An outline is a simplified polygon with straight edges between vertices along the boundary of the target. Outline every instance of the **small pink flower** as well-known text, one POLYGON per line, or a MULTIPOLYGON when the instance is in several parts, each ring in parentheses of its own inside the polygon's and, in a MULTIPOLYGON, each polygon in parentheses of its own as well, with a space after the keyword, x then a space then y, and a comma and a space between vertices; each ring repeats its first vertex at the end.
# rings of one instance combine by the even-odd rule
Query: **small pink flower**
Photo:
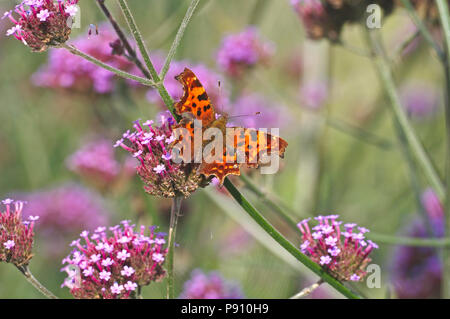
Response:
POLYGON ((128 291, 135 291, 138 286, 136 283, 129 281, 124 285, 124 288, 128 291))
POLYGON ((15 242, 13 240, 9 240, 3 244, 4 246, 7 250, 11 250, 15 245, 15 242))
POLYGON ((118 284, 116 281, 112 287, 111 285, 111 292, 116 295, 119 295, 122 291, 124 288, 124 286, 122 285, 118 285, 118 284))
POLYGON ((43 9, 45 10, 41 10, 36 16, 41 20, 39 21, 46 21, 47 19, 50 15, 49 11, 47 10, 49 9, 43 9))

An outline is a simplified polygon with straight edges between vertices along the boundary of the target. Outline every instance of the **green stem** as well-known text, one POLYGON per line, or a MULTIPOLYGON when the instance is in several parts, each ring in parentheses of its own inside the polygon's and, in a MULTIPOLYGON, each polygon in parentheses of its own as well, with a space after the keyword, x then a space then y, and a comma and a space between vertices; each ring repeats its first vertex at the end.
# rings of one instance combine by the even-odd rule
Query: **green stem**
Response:
POLYGON ((231 195, 237 202, 250 216, 258 224, 279 244, 284 248, 294 257, 303 264, 319 276, 326 282, 342 294, 348 298, 356 299, 361 297, 354 293, 348 288, 329 274, 316 263, 303 254, 276 230, 267 221, 247 200, 231 182, 227 179, 225 179, 224 185, 231 195))
POLYGON ((367 30, 366 29, 368 42, 372 49, 375 55, 374 60, 374 64, 378 73, 381 83, 386 91, 391 103, 390 104, 393 112, 415 156, 423 170, 429 182, 441 199, 445 198, 444 186, 437 172, 417 135, 408 118, 397 91, 389 64, 383 50, 367 30))
POLYGON ((270 198, 270 195, 263 191, 256 185, 253 182, 253 181, 244 174, 240 174, 240 179, 244 182, 245 186, 257 196, 264 201, 264 203, 268 206, 284 220, 291 228, 297 232, 301 232, 297 226, 297 223, 293 220, 291 216, 284 211, 279 205, 275 203, 275 201, 270 198))
POLYGON ((19 271, 25 276, 26 280, 30 283, 41 293, 45 296, 50 299, 58 299, 58 297, 57 297, 38 281, 33 275, 29 269, 28 266, 16 266, 19 271))
POLYGON ((429 239, 425 238, 401 237, 382 234, 371 232, 367 234, 366 233, 366 237, 379 243, 385 244, 406 246, 417 247, 450 247, 450 238, 429 239))
MULTIPOLYGON (((138 47, 146 65, 154 82, 156 83, 156 87, 164 103, 169 110, 172 114, 174 118, 178 121, 180 120, 180 116, 175 113, 174 106, 174 102, 167 91, 163 83, 160 79, 152 63, 149 55, 145 45, 143 41, 142 36, 137 26, 134 18, 125 0, 118 0, 120 6, 138 47)), ((177 45, 180 43, 178 41, 177 45)), ((173 49, 176 50, 176 48, 173 49)))
POLYGON ((178 218, 180 214, 181 204, 183 197, 178 195, 172 199, 172 203, 170 220, 169 237, 169 242, 168 244, 169 248, 167 262, 168 281, 167 290, 167 299, 174 299, 174 252, 177 222, 178 218))
MULTIPOLYGON (((444 204, 445 206, 447 218, 447 226, 445 232, 446 237, 450 232, 450 25, 449 10, 447 1, 437 0, 437 4, 444 36, 444 40, 446 49, 446 58, 444 59, 445 87, 445 107, 446 129, 446 160, 445 158, 446 166, 445 168, 446 172, 446 200, 444 204)), ((443 267, 444 271, 442 283, 442 296, 445 298, 450 298, 450 258, 448 250, 442 250, 443 260, 443 267)))
MULTIPOLYGON (((450 238, 426 239, 428 238, 400 237, 371 232, 367 237, 377 242, 377 243, 395 245, 411 246, 422 247, 450 247, 450 238)), ((287 206, 283 203, 277 204, 272 200, 270 195, 258 189, 256 185, 249 178, 244 175, 241 175, 241 178, 244 182, 246 187, 251 191, 257 196, 262 198, 266 204, 270 207, 276 207, 278 208, 273 210, 283 218, 288 218, 292 221, 288 223, 292 230, 297 231, 299 230, 296 224, 290 216, 292 216, 286 212, 279 206, 287 206)))
POLYGON ((443 52, 442 51, 442 50, 434 40, 431 34, 428 29, 424 23, 417 14, 410 0, 401 0, 404 5, 406 8, 411 18, 416 26, 419 30, 422 35, 432 48, 434 49, 441 60, 445 57, 443 52))
POLYGON ((126 36, 108 9, 105 4, 105 0, 97 0, 97 4, 107 18, 111 24, 127 52, 128 53, 127 58, 138 67, 146 78, 151 79, 150 73, 145 68, 142 63, 139 59, 135 51, 131 46, 126 36))
POLYGON ((66 49, 73 54, 81 57, 95 64, 100 67, 112 72, 121 77, 128 79, 134 80, 146 86, 151 86, 156 87, 155 83, 151 80, 140 77, 123 71, 106 64, 95 58, 77 49, 75 46, 65 43, 59 47, 66 49))
POLYGON ((153 80, 155 83, 159 83, 159 78, 155 68, 154 68, 147 50, 142 38, 142 36, 137 26, 134 18, 129 8, 126 0, 118 0, 120 6, 131 31, 139 49, 141 54, 153 80))
POLYGON ((188 8, 176 35, 171 47, 167 56, 163 67, 159 75, 160 81, 164 81, 166 75, 169 69, 170 64, 174 56, 184 34, 186 28, 189 23, 196 8, 200 0, 192 0, 192 1, 188 8))

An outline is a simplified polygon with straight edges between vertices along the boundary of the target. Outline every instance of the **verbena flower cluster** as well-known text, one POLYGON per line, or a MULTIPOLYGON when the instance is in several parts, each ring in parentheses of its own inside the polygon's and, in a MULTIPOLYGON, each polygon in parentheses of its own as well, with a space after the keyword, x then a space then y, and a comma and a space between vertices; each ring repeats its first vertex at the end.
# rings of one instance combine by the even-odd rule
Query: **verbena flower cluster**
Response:
MULTIPOLYGON (((99 94, 105 94, 112 93, 116 86, 117 77, 115 74, 65 50, 54 49, 50 50, 49 57, 47 64, 42 67, 32 76, 32 80, 35 85, 52 88, 69 89, 76 92, 88 92, 93 91, 99 94)), ((71 42, 76 48, 105 63, 122 70, 136 74, 141 75, 140 71, 129 61, 122 55, 115 54, 113 46, 117 38, 113 29, 108 25, 102 23, 99 27, 99 34, 90 36, 82 35, 71 42)), ((125 83, 129 84, 134 83, 134 81, 126 81, 125 83)))
POLYGON ((120 225, 108 228, 112 234, 108 236, 106 227, 98 227, 92 235, 85 230, 80 234, 81 239, 73 241, 71 245, 75 249, 62 261, 65 266, 62 270, 67 272, 68 276, 63 285, 69 288, 72 295, 77 298, 88 299, 124 299, 136 297, 140 287, 148 285, 153 281, 158 281, 164 277, 166 271, 162 268, 168 250, 164 246, 166 242, 164 233, 155 233, 155 227, 150 227, 148 237, 146 233, 146 227, 142 226, 135 232, 135 225, 130 225, 128 221, 122 221, 120 225), (82 238, 85 243, 80 243, 82 238))
POLYGON ((23 210, 23 216, 30 218, 34 215, 40 215, 39 230, 39 236, 47 242, 45 246, 52 255, 58 255, 65 250, 65 243, 68 239, 68 236, 72 236, 84 229, 92 230, 101 225, 108 223, 110 214, 103 203, 101 198, 93 192, 75 184, 66 184, 52 189, 37 191, 24 196, 28 203, 23 210))
POLYGON ((185 282, 183 290, 179 297, 181 299, 242 299, 244 296, 240 288, 237 284, 226 281, 218 272, 211 272, 207 274, 196 268, 191 274, 191 278, 185 282))
POLYGON ((4 210, 0 210, 0 262, 4 262, 11 263, 19 267, 26 266, 29 262, 33 255, 32 250, 34 239, 34 222, 40 218, 37 216, 29 216, 27 220, 22 220, 22 210, 25 202, 20 201, 15 201, 11 199, 6 199, 1 202, 4 206, 4 210))
POLYGON ((199 187, 203 187, 207 185, 209 180, 202 175, 197 173, 197 168, 198 164, 182 163, 179 164, 172 162, 171 145, 175 140, 172 129, 175 122, 168 110, 159 116, 159 125, 155 124, 153 120, 148 120, 142 123, 139 120, 134 122, 134 127, 135 131, 131 132, 129 130, 123 134, 123 137, 116 142, 114 146, 116 147, 120 146, 132 154, 132 156, 139 160, 140 165, 137 168, 137 173, 145 184, 144 188, 148 194, 168 198, 174 197, 180 194, 187 197, 199 187))
MULTIPOLYGON (((393 257, 391 267, 391 279, 395 293, 398 298, 440 298, 443 268, 442 261, 436 248, 428 247, 398 246, 393 252, 393 257)), ((416 238, 428 238, 432 236, 436 238, 442 238, 444 234, 445 228, 444 208, 439 199, 432 189, 427 189, 422 195, 422 204, 427 214, 428 219, 425 223, 423 218, 417 219, 407 226, 401 235, 416 238)))
POLYGON ((394 6, 394 2, 390 0, 354 1, 355 0, 291 0, 291 4, 299 16, 304 26, 309 37, 313 39, 327 38, 334 41, 338 40, 343 26, 347 23, 356 22, 360 21, 366 13, 367 6, 371 4, 376 4, 383 8, 386 14, 390 13, 394 6))
POLYGON ((68 168, 92 184, 102 189, 112 186, 116 182, 120 180, 126 179, 135 173, 136 160, 129 158, 122 163, 117 160, 114 155, 114 150, 111 146, 110 140, 102 138, 98 138, 90 141, 84 145, 67 159, 66 162, 68 168))
POLYGON ((251 26, 239 33, 229 35, 224 38, 217 54, 217 62, 220 68, 226 73, 231 76, 236 77, 242 76, 243 72, 248 69, 253 67, 258 64, 266 64, 273 55, 275 51, 275 47, 273 43, 266 41, 261 38, 257 29, 251 26))
POLYGON ((353 223, 344 224, 344 231, 341 230, 342 221, 337 221, 338 215, 330 215, 314 217, 320 223, 310 229, 308 223, 310 218, 301 221, 298 226, 303 235, 302 238, 301 251, 311 258, 315 262, 322 266, 326 271, 339 280, 344 281, 361 281, 367 273, 365 272, 366 267, 371 260, 369 256, 373 249, 378 247, 375 243, 365 238, 364 234, 370 230, 363 227, 359 227, 353 223))
POLYGON ((71 18, 77 14, 78 10, 77 4, 78 0, 24 0, 13 9, 4 13, 3 18, 8 17, 15 25, 7 31, 6 36, 13 36, 28 46, 34 51, 45 51, 48 47, 61 45, 67 41, 71 32, 71 18))

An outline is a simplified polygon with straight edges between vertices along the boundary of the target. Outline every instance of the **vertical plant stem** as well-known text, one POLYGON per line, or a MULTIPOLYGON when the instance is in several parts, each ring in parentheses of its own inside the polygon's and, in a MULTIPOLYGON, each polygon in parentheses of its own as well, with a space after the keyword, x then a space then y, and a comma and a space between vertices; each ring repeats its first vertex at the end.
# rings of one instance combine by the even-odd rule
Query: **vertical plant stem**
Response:
POLYGON ((169 249, 168 253, 167 266, 168 277, 167 286, 167 299, 174 299, 174 252, 176 232, 177 222, 180 212, 182 199, 183 197, 177 194, 172 200, 171 214, 170 218, 169 235, 169 241, 168 245, 169 249))
POLYGON ((159 75, 160 80, 163 82, 167 73, 171 62, 182 39, 186 28, 189 23, 196 8, 200 0, 192 0, 191 4, 190 4, 186 13, 179 28, 174 40, 167 56, 163 67, 159 75))
POLYGON ((136 76, 108 65, 93 57, 79 50, 72 45, 66 43, 61 45, 61 49, 62 48, 66 49, 73 54, 81 57, 95 64, 100 67, 112 72, 121 77, 128 79, 134 80, 142 84, 147 86, 151 86, 156 87, 155 83, 151 80, 136 76))
POLYGON ((391 69, 382 49, 372 36, 369 31, 365 30, 367 40, 375 55, 374 58, 374 64, 378 73, 381 83, 385 90, 390 100, 390 104, 393 112, 415 156, 430 184, 434 189, 440 198, 444 199, 446 195, 444 186, 432 162, 417 135, 408 118, 396 88, 391 69))
POLYGON ((305 288, 297 294, 289 298, 290 299, 299 299, 305 297, 309 295, 320 286, 323 282, 323 281, 321 278, 319 281, 310 286, 305 288))
POLYGON ((444 54, 439 46, 434 40, 431 34, 424 23, 417 14, 410 0, 401 0, 401 1, 406 8, 411 18, 418 29, 422 35, 429 44, 436 52, 440 59, 444 59, 444 54))
POLYGON ((256 185, 253 182, 250 178, 243 174, 239 176, 244 183, 246 187, 262 200, 265 204, 281 217, 295 232, 301 233, 296 223, 289 214, 282 209, 279 205, 272 200, 268 194, 263 191, 256 185))
MULTIPOLYGON (((446 156, 445 160, 446 166, 445 168, 446 172, 445 185, 446 183, 446 199, 444 204, 446 211, 446 223, 445 236, 450 235, 450 25, 449 10, 447 1, 437 0, 437 4, 444 36, 446 56, 444 60, 445 86, 445 107, 446 129, 446 156)), ((443 298, 450 298, 450 260, 449 251, 444 249, 442 252, 443 258, 443 268, 444 270, 442 284, 442 294, 443 298)))
POLYGON ((130 59, 141 71, 146 78, 151 79, 151 76, 148 70, 147 70, 139 59, 135 51, 131 46, 126 36, 108 9, 105 4, 105 0, 97 0, 97 4, 109 21, 114 29, 117 35, 121 41, 124 47, 127 52, 130 59))
POLYGON ((361 298, 325 271, 316 263, 303 254, 275 229, 247 200, 231 182, 226 177, 224 184, 225 187, 241 207, 249 214, 251 218, 263 228, 266 233, 270 235, 273 239, 285 249, 294 257, 303 264, 319 276, 326 282, 342 294, 348 298, 354 299, 361 298))
POLYGON ((131 31, 139 49, 141 54, 153 80, 156 84, 156 87, 164 103, 169 110, 172 114, 174 118, 178 121, 180 120, 180 116, 175 113, 174 106, 174 101, 173 101, 159 77, 156 70, 153 65, 145 45, 143 41, 142 36, 137 26, 133 16, 125 0, 118 0, 120 6, 131 31))
POLYGON ((157 83, 159 82, 159 78, 155 68, 152 63, 146 47, 143 41, 142 36, 138 28, 134 18, 129 8, 126 0, 118 0, 120 6, 131 31, 139 49, 148 70, 149 71, 153 81, 157 83))
POLYGON ((33 275, 29 269, 28 266, 16 266, 19 271, 25 276, 26 280, 30 283, 41 293, 45 296, 50 299, 58 299, 58 297, 57 297, 38 281, 33 275))

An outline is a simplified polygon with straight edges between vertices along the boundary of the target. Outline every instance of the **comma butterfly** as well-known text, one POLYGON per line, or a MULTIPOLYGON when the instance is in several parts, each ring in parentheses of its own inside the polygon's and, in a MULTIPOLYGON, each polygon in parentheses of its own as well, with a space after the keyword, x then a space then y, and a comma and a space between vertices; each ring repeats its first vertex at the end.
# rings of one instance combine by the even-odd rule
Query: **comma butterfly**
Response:
POLYGON ((183 117, 179 123, 174 129, 182 128, 187 130, 190 135, 192 143, 190 148, 192 151, 190 156, 194 156, 196 152, 205 150, 207 145, 204 141, 199 145, 194 145, 194 121, 197 120, 201 123, 202 134, 209 128, 217 128, 224 134, 222 151, 221 160, 208 160, 204 157, 198 169, 198 174, 203 174, 207 178, 211 176, 217 177, 222 185, 227 175, 240 175, 240 166, 245 163, 249 167, 256 168, 261 165, 265 165, 264 156, 271 156, 274 154, 283 158, 288 143, 283 139, 269 134, 263 131, 249 128, 227 127, 229 116, 225 113, 218 116, 203 86, 193 72, 186 67, 183 72, 175 77, 183 86, 184 92, 180 101, 175 104, 175 110, 177 114, 183 117), (199 146, 203 149, 198 150, 199 146))

